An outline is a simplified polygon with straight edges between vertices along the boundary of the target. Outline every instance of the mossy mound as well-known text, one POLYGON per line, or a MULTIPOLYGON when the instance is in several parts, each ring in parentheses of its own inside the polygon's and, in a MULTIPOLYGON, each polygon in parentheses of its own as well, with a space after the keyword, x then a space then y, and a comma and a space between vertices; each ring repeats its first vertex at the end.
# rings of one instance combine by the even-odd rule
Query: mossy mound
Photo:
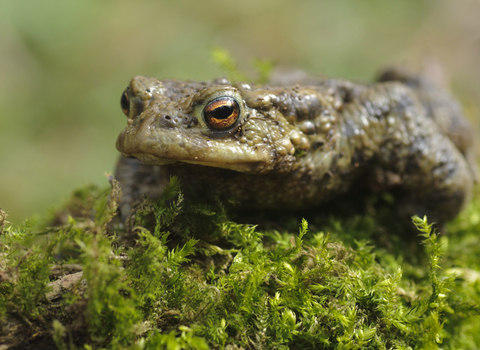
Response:
POLYGON ((77 191, 63 208, 44 220, 47 224, 10 226, 1 212, 0 261, 0 349, 14 348, 157 349, 205 349, 209 348, 256 349, 474 349, 480 342, 480 237, 480 200, 476 199, 463 214, 447 227, 448 235, 437 235, 426 219, 414 218, 420 237, 404 236, 389 232, 389 227, 404 227, 388 221, 380 210, 344 219, 330 215, 309 227, 306 220, 297 221, 295 230, 262 228, 230 221, 221 203, 214 205, 184 202, 177 182, 173 180, 162 199, 155 203, 145 199, 129 223, 131 232, 127 234, 115 217, 120 192, 114 180, 111 191, 90 187, 77 191))

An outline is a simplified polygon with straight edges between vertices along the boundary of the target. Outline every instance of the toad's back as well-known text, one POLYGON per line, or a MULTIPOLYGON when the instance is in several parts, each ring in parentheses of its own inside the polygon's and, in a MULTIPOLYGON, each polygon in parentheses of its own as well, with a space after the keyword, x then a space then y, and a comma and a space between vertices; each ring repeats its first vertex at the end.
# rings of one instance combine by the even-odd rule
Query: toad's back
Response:
POLYGON ((260 87, 242 83, 232 85, 224 80, 202 83, 134 77, 122 98, 122 108, 128 117, 128 124, 117 140, 117 147, 123 155, 116 172, 124 194, 121 207, 122 215, 127 216, 133 202, 147 193, 157 197, 171 174, 179 176, 186 193, 199 192, 207 196, 217 195, 225 199, 232 199, 249 208, 298 209, 317 205, 347 191, 361 179, 371 177, 377 188, 401 187, 400 208, 405 215, 428 215, 436 221, 446 221, 456 216, 469 197, 474 177, 472 169, 472 134, 457 102, 447 93, 425 79, 392 70, 382 75, 381 82, 371 85, 362 85, 340 80, 308 80, 308 85, 270 86, 260 87))

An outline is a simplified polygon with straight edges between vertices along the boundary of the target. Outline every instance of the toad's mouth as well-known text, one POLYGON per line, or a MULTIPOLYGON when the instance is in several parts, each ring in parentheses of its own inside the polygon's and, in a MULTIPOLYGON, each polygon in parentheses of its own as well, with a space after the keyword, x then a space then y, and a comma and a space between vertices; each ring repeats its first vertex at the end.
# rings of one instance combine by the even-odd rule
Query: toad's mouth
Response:
POLYGON ((266 143, 258 144, 253 147, 234 138, 222 139, 213 139, 198 132, 193 132, 189 129, 174 129, 152 128, 138 129, 134 126, 129 125, 119 136, 116 143, 117 149, 126 157, 134 157, 149 165, 166 165, 179 162, 205 166, 221 168, 248 173, 264 173, 272 170, 274 166, 275 152, 272 146, 266 143))

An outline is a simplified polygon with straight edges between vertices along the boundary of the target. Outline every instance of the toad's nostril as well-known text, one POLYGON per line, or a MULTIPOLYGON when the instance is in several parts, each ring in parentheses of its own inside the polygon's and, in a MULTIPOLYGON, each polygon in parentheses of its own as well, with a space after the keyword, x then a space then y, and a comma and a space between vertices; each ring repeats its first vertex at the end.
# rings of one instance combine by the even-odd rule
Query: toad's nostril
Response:
POLYGON ((176 127, 176 121, 174 117, 170 114, 166 114, 164 115, 160 115, 156 120, 156 126, 162 128, 172 128, 176 127))

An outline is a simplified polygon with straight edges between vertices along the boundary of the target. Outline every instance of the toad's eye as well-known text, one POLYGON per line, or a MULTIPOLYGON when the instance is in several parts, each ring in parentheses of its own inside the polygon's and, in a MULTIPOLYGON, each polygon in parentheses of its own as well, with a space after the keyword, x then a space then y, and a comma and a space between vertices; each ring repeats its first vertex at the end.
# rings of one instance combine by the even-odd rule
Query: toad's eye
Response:
POLYGON ((123 112, 127 117, 129 114, 130 103, 127 90, 126 90, 122 93, 120 104, 121 102, 121 108, 123 112))
POLYGON ((237 102, 234 98, 230 97, 219 97, 208 104, 204 109, 204 117, 207 124, 216 130, 225 130, 231 127, 235 124, 238 119, 240 114, 240 110, 239 106, 237 102))

